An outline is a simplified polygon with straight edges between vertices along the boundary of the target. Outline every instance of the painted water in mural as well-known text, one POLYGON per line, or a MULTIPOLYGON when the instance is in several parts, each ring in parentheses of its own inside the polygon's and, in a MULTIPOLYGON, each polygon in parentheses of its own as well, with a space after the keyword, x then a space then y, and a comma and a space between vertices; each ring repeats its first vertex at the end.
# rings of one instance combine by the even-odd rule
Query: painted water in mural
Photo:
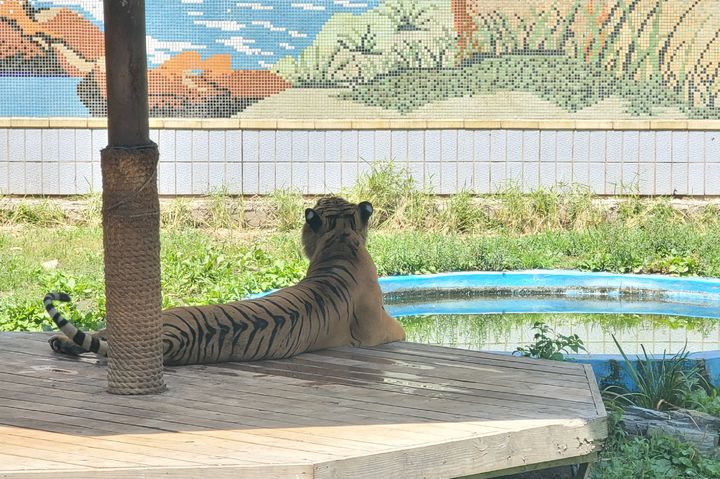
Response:
MULTIPOLYGON (((596 119, 669 118, 720 119, 720 0, 146 0, 150 112, 155 117, 240 118, 343 118, 596 119)), ((0 0, 0 116, 103 116, 106 112, 102 0, 0 0)))

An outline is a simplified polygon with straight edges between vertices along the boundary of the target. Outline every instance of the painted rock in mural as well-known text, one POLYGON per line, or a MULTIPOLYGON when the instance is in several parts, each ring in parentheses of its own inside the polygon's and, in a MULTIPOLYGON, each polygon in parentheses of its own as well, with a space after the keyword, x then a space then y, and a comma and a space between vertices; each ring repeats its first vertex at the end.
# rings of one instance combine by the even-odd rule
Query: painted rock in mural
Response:
MULTIPOLYGON (((0 7, 0 73, 13 76, 58 76, 83 78, 76 88, 80 99, 93 116, 106 116, 106 86, 104 48, 104 34, 98 27, 78 13, 66 8, 35 9, 27 0, 2 0, 0 7)), ((271 95, 289 88, 290 84, 274 73, 264 70, 255 71, 232 70, 230 55, 216 55, 203 60, 194 50, 179 54, 153 69, 149 70, 149 104, 151 116, 180 117, 229 117, 241 111, 249 105, 271 95)))
POLYGON ((97 27, 77 13, 65 8, 58 8, 35 10, 27 1, 5 0, 0 3, 0 47, 0 72, 21 75, 56 75, 81 77, 90 72, 94 64, 103 54, 103 33, 97 27))
MULTIPOLYGON (((149 115, 156 117, 229 117, 241 111, 251 104, 269 96, 289 88, 290 84, 272 72, 264 70, 232 70, 230 55, 216 55, 203 60, 197 52, 188 51, 179 54, 148 72, 149 115)), ((106 100, 107 96, 104 57, 97 63, 92 71, 78 86, 78 92, 82 101, 88 108, 93 116, 104 116, 106 112, 106 100)))

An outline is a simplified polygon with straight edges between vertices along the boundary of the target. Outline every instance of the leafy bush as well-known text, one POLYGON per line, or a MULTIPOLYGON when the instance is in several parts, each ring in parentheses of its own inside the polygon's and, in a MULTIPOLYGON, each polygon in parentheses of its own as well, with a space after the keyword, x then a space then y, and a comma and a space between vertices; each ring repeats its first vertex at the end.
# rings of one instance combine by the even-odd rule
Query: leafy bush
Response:
POLYGON ((539 321, 534 323, 533 329, 538 331, 532 336, 535 341, 527 346, 521 346, 516 349, 516 353, 520 353, 522 356, 527 357, 561 361, 565 360, 565 355, 581 351, 586 351, 583 345, 583 341, 575 334, 568 336, 556 333, 551 327, 544 323, 539 321))

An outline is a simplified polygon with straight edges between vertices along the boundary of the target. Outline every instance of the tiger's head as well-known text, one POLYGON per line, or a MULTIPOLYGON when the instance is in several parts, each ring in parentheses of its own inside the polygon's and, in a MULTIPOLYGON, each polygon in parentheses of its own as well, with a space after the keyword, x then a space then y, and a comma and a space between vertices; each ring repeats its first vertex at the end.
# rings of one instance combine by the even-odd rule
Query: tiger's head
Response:
POLYGON ((305 224, 302 230, 302 242, 304 250, 308 258, 313 258, 318 242, 327 235, 353 231, 358 235, 363 246, 367 237, 369 219, 373 212, 373 206, 368 202, 362 202, 358 204, 351 203, 340 197, 324 197, 319 199, 314 208, 306 208, 305 213, 305 224))

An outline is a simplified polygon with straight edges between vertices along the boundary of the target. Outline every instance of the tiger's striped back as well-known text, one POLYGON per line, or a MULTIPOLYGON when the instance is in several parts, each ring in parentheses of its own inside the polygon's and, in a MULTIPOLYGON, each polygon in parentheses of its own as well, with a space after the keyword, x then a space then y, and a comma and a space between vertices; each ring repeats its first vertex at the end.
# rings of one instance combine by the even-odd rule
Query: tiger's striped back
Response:
MULTIPOLYGON (((310 260, 307 276, 297 284, 261 298, 218 305, 174 308, 162 312, 164 353, 165 364, 172 365, 285 358, 304 352, 345 345, 373 345, 405 338, 400 322, 388 316, 384 309, 375 267, 365 246, 369 219, 373 207, 368 203, 352 204, 338 197, 320 198, 314 209, 306 209, 302 237, 303 247, 310 260)), ((103 340, 99 340, 102 348, 106 348, 103 340)))

